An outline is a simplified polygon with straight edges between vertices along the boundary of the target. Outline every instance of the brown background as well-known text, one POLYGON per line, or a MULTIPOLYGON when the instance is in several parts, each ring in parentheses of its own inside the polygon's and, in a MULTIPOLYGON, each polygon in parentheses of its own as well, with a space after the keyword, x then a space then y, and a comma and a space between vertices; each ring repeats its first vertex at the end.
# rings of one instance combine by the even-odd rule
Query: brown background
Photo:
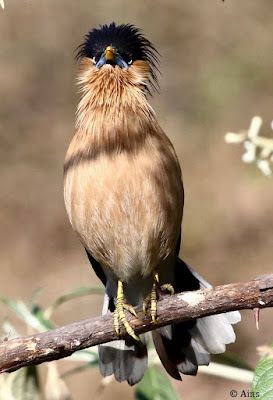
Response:
MULTIPOLYGON (((263 134, 270 134, 269 124, 272 118, 273 63, 272 54, 273 3, 267 0, 251 1, 220 0, 197 2, 177 0, 100 1, 70 0, 5 0, 6 9, 0 12, 0 88, 1 93, 0 116, 0 236, 1 268, 0 295, 27 301, 34 289, 43 288, 40 304, 44 306, 72 287, 98 283, 86 259, 83 249, 71 229, 65 213, 62 194, 62 166, 65 153, 73 132, 74 116, 77 100, 75 81, 76 65, 73 52, 89 29, 114 21, 118 23, 128 22, 142 28, 161 53, 161 93, 150 100, 163 127, 174 144, 182 165, 186 194, 186 202, 183 226, 182 257, 214 285, 250 279, 272 270, 273 229, 272 206, 273 185, 271 180, 263 176, 255 167, 241 163, 242 149, 225 144, 223 138, 226 131, 247 128, 253 115, 258 114, 264 119, 263 134)), ((242 312, 243 322, 236 327, 237 342, 228 348, 254 366, 258 359, 256 347, 272 341, 272 310, 264 310, 261 315, 261 327, 258 333, 254 326, 252 312, 242 312)), ((199 375, 194 378, 185 376, 184 383, 174 383, 182 398, 189 400, 217 398, 228 399, 230 389, 249 389, 250 385, 199 375)), ((64 324, 97 315, 101 309, 102 297, 84 297, 62 306, 54 316, 55 323, 64 324)), ((97 369, 67 378, 67 383, 75 399, 92 400, 100 378, 97 369)), ((125 384, 112 383, 104 392, 103 399, 133 398, 133 391, 125 384)), ((1 317, 8 316, 7 309, 0 307, 1 317)), ((69 364, 62 362, 61 368, 66 369, 69 364)))

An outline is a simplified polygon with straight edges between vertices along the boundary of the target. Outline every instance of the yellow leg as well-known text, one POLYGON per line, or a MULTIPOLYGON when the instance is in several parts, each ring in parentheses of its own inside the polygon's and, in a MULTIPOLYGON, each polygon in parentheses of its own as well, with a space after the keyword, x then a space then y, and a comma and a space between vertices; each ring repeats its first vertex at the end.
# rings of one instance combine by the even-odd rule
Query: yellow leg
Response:
POLYGON ((157 324, 156 323, 157 305, 156 285, 156 283, 153 283, 153 287, 152 287, 150 303, 151 305, 151 316, 153 323, 157 324))
POLYGON ((159 283, 159 278, 158 273, 156 268, 153 272, 153 278, 155 282, 153 284, 151 293, 143 300, 142 307, 143 313, 146 315, 147 308, 153 297, 153 303, 155 298, 156 301, 156 283, 159 283))
POLYGON ((151 294, 150 294, 143 300, 142 307, 143 313, 146 315, 148 305, 150 302, 151 298, 151 294))
POLYGON ((153 277, 155 282, 158 283, 159 283, 159 277, 157 269, 156 268, 153 272, 153 277))
POLYGON ((156 324, 157 306, 157 293, 156 288, 157 290, 157 285, 160 287, 161 291, 169 291, 172 296, 174 293, 174 289, 172 285, 170 284, 166 284, 159 286, 159 277, 157 269, 156 268, 153 272, 153 277, 154 281, 151 292, 144 300, 142 305, 143 313, 146 314, 146 312, 149 302, 150 304, 152 322, 156 324))
POLYGON ((124 298, 123 289, 123 284, 121 280, 119 280, 118 283, 117 297, 116 304, 116 308, 114 312, 114 325, 116 332, 119 336, 120 333, 119 328, 119 321, 123 324, 128 334, 136 340, 139 341, 139 339, 130 325, 125 315, 124 310, 125 309, 132 313, 133 315, 137 317, 137 315, 135 311, 132 306, 127 303, 126 302, 124 298))

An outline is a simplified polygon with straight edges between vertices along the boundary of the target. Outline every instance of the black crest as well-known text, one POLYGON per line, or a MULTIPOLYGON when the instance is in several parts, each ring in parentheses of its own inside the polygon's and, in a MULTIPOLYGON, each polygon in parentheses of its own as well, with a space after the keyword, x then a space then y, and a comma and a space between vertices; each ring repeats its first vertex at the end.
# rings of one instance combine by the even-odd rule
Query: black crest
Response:
POLYGON ((158 71, 158 53, 152 43, 144 37, 140 30, 133 25, 129 24, 123 24, 117 26, 114 22, 109 25, 104 25, 99 28, 101 29, 93 29, 85 36, 85 40, 78 48, 78 52, 76 58, 79 59, 84 57, 93 58, 99 58, 105 50, 107 46, 112 46, 121 56, 127 63, 133 62, 139 60, 147 61, 151 67, 151 75, 155 82, 157 82, 156 72, 158 71))

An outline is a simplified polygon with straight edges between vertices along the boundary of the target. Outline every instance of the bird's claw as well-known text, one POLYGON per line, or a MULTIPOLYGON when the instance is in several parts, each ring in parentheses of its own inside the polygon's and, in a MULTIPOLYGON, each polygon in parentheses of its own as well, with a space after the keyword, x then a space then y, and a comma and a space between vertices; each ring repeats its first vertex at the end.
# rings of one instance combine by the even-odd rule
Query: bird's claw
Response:
POLYGON ((163 291, 169 291, 171 295, 174 295, 175 292, 173 287, 172 285, 167 283, 168 284, 164 284, 160 286, 160 289, 163 291))
POLYGON ((159 283, 159 279, 158 272, 155 270, 153 274, 154 280, 154 281, 151 293, 145 298, 142 304, 143 313, 146 315, 148 305, 149 305, 150 302, 151 318, 154 324, 158 323, 157 322, 156 320, 157 312, 157 288, 158 286, 161 292, 168 291, 172 296, 175 292, 173 286, 170 284, 164 284, 160 286, 159 283))
POLYGON ((116 304, 116 308, 114 312, 114 325, 117 335, 120 335, 119 325, 119 321, 122 323, 125 328, 127 333, 137 341, 141 340, 136 335, 133 329, 130 325, 128 321, 124 312, 124 308, 125 309, 127 310, 137 318, 138 318, 138 316, 133 307, 133 306, 127 303, 124 298, 123 291, 123 285, 121 280, 119 280, 118 283, 118 287, 116 304))

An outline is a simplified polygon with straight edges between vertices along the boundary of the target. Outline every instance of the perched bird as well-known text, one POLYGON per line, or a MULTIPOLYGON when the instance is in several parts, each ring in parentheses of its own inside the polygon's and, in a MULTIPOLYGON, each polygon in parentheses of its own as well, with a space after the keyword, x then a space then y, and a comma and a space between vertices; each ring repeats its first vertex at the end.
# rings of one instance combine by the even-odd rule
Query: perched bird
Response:
MULTIPOLYGON (((158 54, 154 47, 137 28, 130 24, 118 25, 112 23, 90 31, 78 51, 79 66, 78 77, 81 93, 81 98, 77 109, 76 130, 67 152, 64 168, 64 193, 66 209, 72 226, 86 250, 93 269, 106 288, 102 314, 113 312, 113 321, 117 334, 122 323, 128 332, 128 340, 118 340, 99 347, 100 369, 103 376, 114 374, 118 381, 127 380, 131 386, 141 380, 147 367, 146 333, 138 338, 127 320, 125 310, 135 313, 133 307, 142 303, 144 311, 150 306, 152 319, 156 323, 156 302, 160 294, 194 290, 211 286, 178 257, 180 246, 184 196, 180 165, 172 144, 161 128, 154 112, 147 99, 152 86, 157 86, 158 54)), ((195 375, 199 365, 209 365, 210 353, 220 353, 225 351, 225 345, 236 340, 232 325, 240 320, 240 313, 233 312, 223 315, 211 316, 154 330, 152 336, 156 350, 164 367, 172 377, 181 380, 180 373, 195 375)))

